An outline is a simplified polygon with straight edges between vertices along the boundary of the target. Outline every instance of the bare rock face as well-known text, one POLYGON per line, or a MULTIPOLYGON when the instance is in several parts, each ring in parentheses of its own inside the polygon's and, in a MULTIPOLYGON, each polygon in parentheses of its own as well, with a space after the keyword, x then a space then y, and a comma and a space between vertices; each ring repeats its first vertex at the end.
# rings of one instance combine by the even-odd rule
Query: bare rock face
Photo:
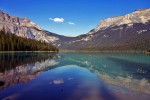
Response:
POLYGON ((29 20, 28 18, 22 18, 10 16, 8 14, 1 11, 0 12, 0 30, 4 30, 6 32, 12 33, 16 35, 21 37, 33 39, 38 40, 44 41, 48 43, 52 43, 57 41, 58 40, 60 39, 52 35, 50 35, 48 34, 37 25, 29 20))
POLYGON ((95 29, 97 31, 102 29, 106 29, 106 28, 114 26, 118 26, 126 24, 129 26, 131 26, 136 23, 141 23, 146 24, 149 20, 150 22, 150 9, 146 9, 144 10, 137 10, 134 12, 130 14, 125 14, 127 15, 117 17, 109 18, 102 20, 95 29))
POLYGON ((136 10, 133 12, 129 14, 123 15, 125 16, 120 16, 109 18, 103 19, 105 20, 100 21, 96 28, 94 29, 93 29, 92 33, 91 31, 87 34, 91 34, 101 30, 104 30, 111 27, 125 25, 129 25, 127 26, 132 27, 134 23, 135 24, 141 23, 143 24, 147 24, 150 20, 150 9, 141 10, 140 8, 140 10, 136 10))
POLYGON ((12 17, 5 13, 1 11, 0 12, 0 30, 3 30, 7 32, 12 33, 18 36, 24 37, 25 38, 29 38, 37 40, 46 41, 47 43, 51 43, 60 49, 68 49, 73 50, 77 49, 90 48, 105 48, 105 50, 107 50, 113 47, 118 48, 122 47, 125 49, 124 50, 130 49, 134 45, 136 49, 136 45, 142 45, 140 49, 141 50, 145 50, 150 49, 150 44, 147 43, 150 42, 150 9, 145 9, 143 10, 137 10, 129 14, 127 14, 123 16, 114 17, 105 19, 101 21, 100 22, 97 26, 97 27, 93 29, 86 34, 81 35, 76 37, 68 37, 56 34, 43 30, 37 25, 26 18, 12 17), (128 48, 124 48, 126 46, 128 48))
POLYGON ((150 44, 148 44, 148 41, 150 41, 150 9, 146 9, 142 10, 137 10, 132 13, 121 16, 110 18, 105 19, 101 21, 100 22, 97 26, 97 27, 93 29, 86 34, 78 36, 78 37, 76 40, 70 41, 63 46, 61 46, 67 48, 71 49, 75 49, 90 48, 105 48, 105 50, 112 50, 113 47, 118 48, 123 47, 125 51, 126 50, 131 48, 129 47, 133 47, 133 44, 137 49, 136 45, 142 45, 140 49, 141 50, 143 50, 150 49, 150 44), (127 46, 127 48, 124 47, 127 46), (68 47, 65 47, 66 46, 68 47))

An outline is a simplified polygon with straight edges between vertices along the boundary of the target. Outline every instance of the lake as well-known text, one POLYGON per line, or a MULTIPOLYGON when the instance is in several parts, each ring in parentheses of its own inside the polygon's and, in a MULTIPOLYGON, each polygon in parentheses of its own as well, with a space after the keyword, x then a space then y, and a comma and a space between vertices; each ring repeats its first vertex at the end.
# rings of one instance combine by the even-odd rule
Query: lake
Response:
POLYGON ((60 100, 150 100, 150 55, 146 55, 142 53, 108 53, 110 52, 104 53, 93 52, 87 53, 89 52, 83 53, 84 52, 76 53, 78 52, 71 53, 66 53, 1 53, 0 56, 0 100, 60 100))

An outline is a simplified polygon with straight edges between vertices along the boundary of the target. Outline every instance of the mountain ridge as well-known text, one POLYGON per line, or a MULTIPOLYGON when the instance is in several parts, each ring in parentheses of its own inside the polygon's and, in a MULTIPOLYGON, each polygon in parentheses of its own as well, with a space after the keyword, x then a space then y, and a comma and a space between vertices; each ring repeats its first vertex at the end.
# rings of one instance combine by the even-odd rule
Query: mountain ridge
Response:
MULTIPOLYGON (((136 48, 138 47, 133 48, 132 46, 136 44, 139 44, 142 42, 140 41, 149 41, 150 37, 150 9, 146 9, 142 10, 138 10, 129 14, 127 14, 123 16, 114 17, 105 19, 99 22, 99 23, 95 29, 93 29, 86 34, 80 36, 79 35, 80 39, 75 41, 69 41, 72 42, 71 45, 75 45, 73 47, 76 45, 78 49, 82 49, 86 50, 87 48, 97 48, 97 50, 109 50, 111 47, 111 50, 130 50, 128 49, 135 50, 145 50, 149 49, 150 45, 146 43, 142 45, 143 46, 136 48), (123 48, 125 47, 128 46, 128 48, 122 49, 123 48), (120 48, 120 49, 116 49, 116 48, 120 48), (113 20, 113 21, 111 20, 112 18, 113 20), (104 23, 104 25, 101 24, 104 23), (106 48, 108 49, 103 49, 106 48), (119 18, 119 22, 118 20, 119 18), (148 36, 148 40, 147 38, 148 36), (85 47, 86 49, 84 49, 85 47), (116 18, 118 19, 115 19, 116 18), (133 41, 134 40, 136 41, 133 41), (137 42, 138 40, 138 43, 137 42)), ((74 47, 73 49, 75 49, 74 47)))
MULTIPOLYGON (((6 32, 10 32, 18 36, 24 37, 47 42, 47 43, 51 43, 60 49, 75 50, 89 49, 96 48, 99 50, 105 50, 104 48, 110 49, 111 47, 111 50, 120 50, 120 49, 113 49, 116 48, 121 48, 121 51, 122 50, 126 50, 132 47, 133 45, 141 43, 145 43, 142 41, 149 41, 150 35, 150 8, 142 10, 137 10, 129 14, 124 15, 115 17, 107 18, 100 21, 96 28, 93 29, 87 33, 74 37, 69 37, 61 35, 44 30, 37 25, 26 18, 12 17, 8 15, 8 14, 1 11, 0 12, 0 30, 5 30, 6 32), (127 48, 123 48, 126 47, 127 45, 127 48)), ((137 47, 130 49, 137 50, 143 50, 150 49, 149 43, 148 45, 147 43, 140 47, 142 48, 137 48, 137 47)))
POLYGON ((11 16, 9 14, 5 13, 2 11, 0 11, 0 30, 5 30, 3 31, 8 32, 14 34, 18 36, 32 39, 45 41, 45 42, 49 43, 53 43, 54 41, 58 40, 58 38, 48 35, 51 34, 56 35, 55 33, 49 32, 44 30, 34 23, 27 18, 23 18, 11 16))

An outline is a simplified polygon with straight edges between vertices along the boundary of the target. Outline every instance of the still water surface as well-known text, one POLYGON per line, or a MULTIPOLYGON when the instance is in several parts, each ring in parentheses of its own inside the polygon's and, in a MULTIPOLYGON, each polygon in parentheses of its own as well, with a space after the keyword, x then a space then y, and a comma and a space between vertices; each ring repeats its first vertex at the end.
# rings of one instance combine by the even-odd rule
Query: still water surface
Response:
POLYGON ((9 100, 136 100, 150 100, 150 55, 146 55, 141 53, 6 53, 4 54, 0 54, 0 99, 9 100))

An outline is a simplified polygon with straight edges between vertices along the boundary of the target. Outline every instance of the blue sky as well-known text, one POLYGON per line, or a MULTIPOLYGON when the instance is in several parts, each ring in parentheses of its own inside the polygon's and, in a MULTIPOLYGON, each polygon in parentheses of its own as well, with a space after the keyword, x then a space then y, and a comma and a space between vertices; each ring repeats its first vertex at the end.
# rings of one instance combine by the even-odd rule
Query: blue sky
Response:
POLYGON ((125 14, 130 13, 137 9, 150 8, 150 0, 0 0, 0 9, 8 13, 13 16, 26 17, 37 24, 44 29, 58 34, 70 36, 75 36, 86 33, 93 28, 99 23, 99 21, 105 18, 116 16, 124 15, 125 14))

